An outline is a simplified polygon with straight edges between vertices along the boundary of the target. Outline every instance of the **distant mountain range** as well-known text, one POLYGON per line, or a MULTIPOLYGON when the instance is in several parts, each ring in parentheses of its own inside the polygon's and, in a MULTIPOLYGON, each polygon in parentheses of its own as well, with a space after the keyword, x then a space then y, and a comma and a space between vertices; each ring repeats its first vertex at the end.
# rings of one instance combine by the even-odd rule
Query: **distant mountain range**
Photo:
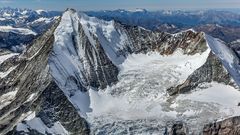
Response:
POLYGON ((22 51, 25 45, 30 43, 34 38, 40 34, 41 34, 51 26, 53 21, 59 16, 63 13, 60 13, 62 12, 52 11, 37 10, 23 9, 5 8, 1 8, 0 11, 0 48, 4 48, 9 49, 16 52, 22 51))
POLYGON ((226 42, 231 42, 240 39, 239 29, 240 25, 240 14, 238 12, 222 10, 206 10, 186 11, 182 11, 178 10, 174 11, 167 10, 157 11, 148 11, 144 9, 133 11, 124 10, 120 9, 121 10, 107 11, 109 10, 101 11, 90 11, 85 13, 90 16, 94 16, 106 20, 113 20, 118 21, 124 24, 131 25, 140 26, 151 30, 166 31, 164 32, 175 33, 184 30, 188 29, 193 28, 198 31, 203 31, 207 33, 223 40, 226 42))
MULTIPOLYGON (((140 26, 150 30, 171 33, 175 33, 192 28, 197 31, 203 31, 228 43, 234 42, 236 40, 240 39, 240 34, 239 30, 240 24, 240 14, 238 14, 237 10, 233 11, 225 11, 209 10, 187 11, 182 11, 178 10, 174 11, 167 10, 157 11, 149 11, 145 9, 127 10, 120 9, 111 11, 107 10, 103 11, 89 11, 85 12, 87 15, 97 17, 97 18, 109 21, 110 20, 114 20, 125 25, 136 26, 140 26)), ((61 16, 62 12, 60 11, 33 10, 27 9, 17 9, 7 7, 9 8, 0 8, 0 48, 4 48, 9 49, 16 52, 21 52, 25 47, 28 44, 37 36, 42 33, 50 27, 52 23, 57 17, 61 16)))

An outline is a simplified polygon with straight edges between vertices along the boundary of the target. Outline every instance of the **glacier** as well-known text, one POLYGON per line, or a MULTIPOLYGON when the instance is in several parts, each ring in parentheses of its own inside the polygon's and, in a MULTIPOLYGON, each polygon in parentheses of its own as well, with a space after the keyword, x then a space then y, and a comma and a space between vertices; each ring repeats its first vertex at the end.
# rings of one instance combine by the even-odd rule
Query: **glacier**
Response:
POLYGON ((119 76, 119 82, 115 85, 104 90, 97 92, 93 90, 89 90, 90 96, 90 107, 92 108, 92 112, 88 113, 88 120, 92 126, 92 130, 93 134, 123 134, 127 133, 140 134, 164 134, 165 132, 164 128, 168 122, 175 121, 183 121, 190 125, 189 131, 194 134, 198 133, 205 124, 215 120, 238 115, 240 108, 237 106, 240 98, 240 92, 233 87, 217 83, 203 84, 188 94, 183 94, 176 97, 172 97, 167 94, 165 90, 169 87, 180 83, 185 80, 188 75, 202 65, 206 61, 209 51, 206 51, 205 54, 192 56, 183 55, 180 51, 170 56, 162 56, 156 53, 130 55, 121 66, 121 70, 119 76), (229 99, 228 103, 221 100, 227 98, 229 99))

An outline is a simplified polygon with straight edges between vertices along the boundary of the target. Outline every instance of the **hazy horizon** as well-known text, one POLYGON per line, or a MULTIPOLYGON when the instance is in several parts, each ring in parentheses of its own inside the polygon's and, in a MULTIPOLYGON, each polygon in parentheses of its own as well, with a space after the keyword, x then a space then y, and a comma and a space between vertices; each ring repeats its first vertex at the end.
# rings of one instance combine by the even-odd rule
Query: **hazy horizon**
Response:
POLYGON ((52 1, 46 0, 0 0, 0 8, 6 7, 17 8, 39 9, 52 10, 62 11, 66 9, 67 8, 73 8, 77 10, 84 11, 88 11, 111 10, 121 9, 130 10, 134 10, 137 8, 142 8, 146 9, 150 11, 165 10, 203 10, 214 9, 231 10, 235 10, 239 9, 240 5, 240 1, 238 0, 210 0, 212 1, 206 0, 199 1, 187 0, 167 0, 169 1, 163 0, 130 0, 132 1, 126 0, 100 0, 102 1, 90 0, 86 1, 84 0, 80 1, 76 0, 50 0, 52 1))

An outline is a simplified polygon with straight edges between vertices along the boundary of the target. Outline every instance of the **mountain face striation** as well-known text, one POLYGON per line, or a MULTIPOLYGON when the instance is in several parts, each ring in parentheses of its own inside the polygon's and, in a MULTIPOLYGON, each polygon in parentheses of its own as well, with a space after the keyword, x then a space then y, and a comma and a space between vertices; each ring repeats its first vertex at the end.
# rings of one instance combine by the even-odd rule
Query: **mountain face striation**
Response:
MULTIPOLYGON (((229 121, 239 121, 238 117, 230 118, 237 115, 240 111, 238 105, 240 78, 240 72, 239 59, 236 53, 228 47, 221 41, 203 33, 189 30, 173 34, 151 31, 140 27, 123 25, 114 21, 105 21, 79 13, 72 9, 67 9, 61 17, 55 19, 48 30, 33 40, 21 54, 0 50, 0 134, 17 135, 38 135, 49 134, 54 135, 59 134, 63 135, 71 134, 75 135, 100 134, 193 134, 203 133, 207 135, 213 134, 213 130, 219 130, 215 133, 233 134, 233 132, 223 132, 221 127, 229 121), (217 119, 219 120, 223 118, 229 118, 225 121, 215 123, 218 127, 208 124, 217 119), (226 103, 220 99, 232 96, 232 100, 226 103), (220 96, 215 96, 217 91, 220 96)), ((240 133, 236 128, 240 124, 234 123, 227 129, 233 129, 235 133, 240 133)))

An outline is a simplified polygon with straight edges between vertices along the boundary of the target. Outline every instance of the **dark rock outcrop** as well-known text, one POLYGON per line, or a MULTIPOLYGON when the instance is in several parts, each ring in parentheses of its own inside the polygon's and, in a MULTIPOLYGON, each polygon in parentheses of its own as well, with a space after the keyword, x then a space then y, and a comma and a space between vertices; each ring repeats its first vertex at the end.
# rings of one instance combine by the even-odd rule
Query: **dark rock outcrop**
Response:
MULTIPOLYGON (((60 122, 69 133, 73 135, 88 135, 90 132, 88 125, 85 119, 81 118, 76 110, 73 105, 69 102, 67 98, 64 94, 62 90, 58 87, 54 81, 52 81, 44 91, 35 102, 31 105, 31 110, 34 110, 36 114, 36 118, 40 118, 43 123, 49 128, 53 127, 55 122, 60 122)), ((23 135, 21 134, 27 135, 25 134, 32 135, 40 135, 43 133, 40 133, 34 129, 28 128, 29 132, 17 131, 16 128, 7 134, 16 135, 23 135)), ((22 121, 21 124, 26 124, 24 125, 28 126, 27 121, 22 121)), ((52 134, 50 133, 45 133, 48 134, 52 134)))
POLYGON ((236 116, 236 117, 229 118, 222 121, 212 123, 205 125, 203 129, 203 133, 201 134, 206 135, 239 135, 240 133, 240 116, 236 116))
POLYGON ((3 107, 0 112, 0 133, 4 134, 13 128, 18 122, 22 120, 28 111, 30 111, 30 107, 32 103, 32 101, 27 102, 27 100, 31 94, 36 93, 36 95, 41 94, 48 85, 51 79, 51 75, 49 74, 49 70, 47 66, 49 53, 52 47, 51 44, 53 44, 54 40, 53 32, 57 26, 59 22, 56 22, 49 31, 45 33, 42 37, 38 38, 34 44, 24 53, 18 57, 16 57, 16 60, 9 61, 5 61, 1 66, 6 65, 9 63, 18 66, 6 77, 0 79, 0 87, 1 95, 13 91, 17 91, 16 95, 13 101, 3 107), (15 61, 17 63, 11 63, 15 61))
POLYGON ((36 36, 31 34, 27 35, 14 33, 12 32, 0 32, 0 48, 3 48, 10 49, 17 52, 22 51, 22 48, 17 48, 16 46, 18 45, 20 47, 21 45, 25 45, 30 43, 36 36))
POLYGON ((81 49, 83 49, 85 52, 83 56, 79 54, 78 55, 83 57, 80 58, 82 61, 80 61, 84 67, 88 65, 89 69, 85 69, 85 71, 82 71, 85 79, 86 79, 87 84, 83 84, 83 86, 90 86, 96 88, 106 88, 107 86, 117 82, 118 80, 117 76, 119 71, 117 67, 113 64, 107 56, 98 40, 98 38, 93 35, 94 39, 96 42, 96 48, 95 46, 91 44, 82 27, 79 23, 79 28, 77 33, 79 33, 79 35, 75 35, 73 37, 73 42, 75 46, 76 50, 81 49), (81 41, 80 43, 76 40, 77 36, 81 37, 81 41), (83 59, 85 59, 89 62, 84 64, 83 59))
POLYGON ((173 35, 167 33, 161 32, 154 32, 138 27, 128 27, 124 26, 126 27, 129 38, 132 44, 131 52, 136 53, 146 53, 152 51, 156 51, 163 55, 169 55, 176 51, 178 49, 182 49, 185 55, 186 54, 192 55, 197 53, 201 53, 207 50, 206 42, 204 38, 204 33, 198 33, 191 31, 193 30, 188 30, 184 32, 173 35))
POLYGON ((188 135, 189 134, 187 125, 184 123, 180 121, 178 121, 174 122, 172 125, 171 123, 171 127, 166 127, 164 135, 188 135))

